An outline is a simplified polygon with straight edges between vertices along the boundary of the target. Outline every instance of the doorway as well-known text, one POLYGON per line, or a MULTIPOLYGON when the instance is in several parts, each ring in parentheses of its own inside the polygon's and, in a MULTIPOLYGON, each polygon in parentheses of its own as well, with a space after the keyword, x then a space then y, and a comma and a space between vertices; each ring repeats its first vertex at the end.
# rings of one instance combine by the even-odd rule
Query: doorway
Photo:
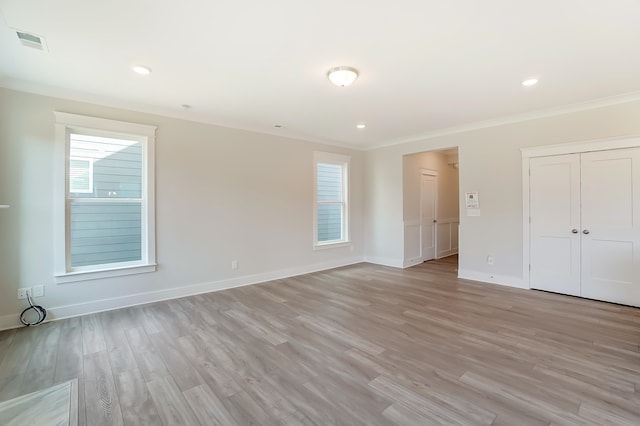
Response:
POLYGON ((427 261, 458 254, 459 197, 458 148, 410 154, 403 157, 403 201, 404 251, 403 266, 408 267, 427 261))

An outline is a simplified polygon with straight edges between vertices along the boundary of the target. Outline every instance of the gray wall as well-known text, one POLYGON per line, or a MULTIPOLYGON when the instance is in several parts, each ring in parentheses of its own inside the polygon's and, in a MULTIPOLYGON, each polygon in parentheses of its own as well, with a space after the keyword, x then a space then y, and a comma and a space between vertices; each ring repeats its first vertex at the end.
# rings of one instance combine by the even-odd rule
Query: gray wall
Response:
POLYGON ((516 285, 522 280, 522 212, 521 147, 545 145, 640 134, 640 100, 526 120, 424 139, 419 141, 362 152, 313 143, 30 94, 0 89, 0 204, 10 204, 12 208, 0 210, 0 325, 17 324, 17 314, 25 304, 16 300, 17 288, 45 284, 46 296, 37 300, 56 315, 112 308, 114 299, 127 303, 142 303, 154 295, 172 297, 212 288, 203 284, 237 285, 287 273, 299 273, 365 258, 382 263, 403 265, 403 155, 458 146, 460 193, 479 190, 482 216, 469 218, 461 211, 460 272, 479 279, 516 285), (53 110, 158 126, 156 164, 156 204, 158 271, 154 273, 57 285, 53 278, 53 171, 54 123, 53 110), (313 150, 351 155, 351 246, 313 251, 313 150), (494 265, 486 265, 486 254, 493 254, 494 265), (231 260, 238 260, 239 269, 231 269, 231 260))
POLYGON ((367 152, 367 235, 370 236, 367 255, 388 264, 401 265, 403 260, 403 155, 459 146, 460 212, 460 224, 459 274, 479 280, 521 286, 523 279, 523 257, 522 170, 521 148, 634 135, 640 135, 640 99, 617 104, 583 109, 552 116, 529 117, 520 121, 460 132, 378 149, 367 152), (481 217, 468 217, 464 208, 464 192, 479 191, 481 217), (494 265, 487 265, 487 255, 494 257, 494 265))
POLYGON ((53 317, 109 308, 116 306, 248 283, 289 274, 302 273, 355 261, 363 257, 364 154, 359 151, 262 134, 8 90, 0 88, 0 204, 10 204, 12 208, 0 210, 0 327, 18 324, 17 315, 24 307, 23 301, 17 301, 17 288, 45 284, 45 296, 37 299, 53 317), (54 284, 53 193, 54 111, 58 111, 157 126, 156 141, 156 220, 157 272, 64 284, 54 284), (351 156, 351 246, 313 251, 313 154, 315 150, 351 156), (231 269, 232 260, 238 260, 238 269, 231 269))

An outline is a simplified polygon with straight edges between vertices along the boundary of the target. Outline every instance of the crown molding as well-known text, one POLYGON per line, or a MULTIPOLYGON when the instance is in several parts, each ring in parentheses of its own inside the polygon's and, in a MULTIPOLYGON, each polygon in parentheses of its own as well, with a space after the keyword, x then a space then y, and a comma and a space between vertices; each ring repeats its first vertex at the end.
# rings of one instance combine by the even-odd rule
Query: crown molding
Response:
POLYGON ((362 146, 300 135, 288 129, 276 131, 269 131, 265 129, 216 120, 193 112, 174 111, 149 105, 124 101, 112 98, 35 83, 5 77, 0 79, 0 87, 12 90, 107 107, 127 110, 187 121, 279 137, 287 139, 338 147, 358 151, 371 151, 382 148, 423 141, 439 137, 521 122, 601 108, 640 100, 640 91, 632 92, 575 103, 542 109, 530 112, 494 118, 436 130, 409 137, 369 146, 362 146), (286 131, 290 133, 285 135, 286 131))
POLYGON ((640 101, 640 91, 635 91, 618 95, 595 99, 587 101, 542 109, 530 112, 501 117, 493 119, 474 122, 433 131, 383 144, 380 144, 367 148, 367 150, 374 150, 387 147, 405 144, 427 140, 439 137, 510 124, 573 113, 601 108, 631 102, 640 101))
POLYGON ((358 151, 363 151, 368 148, 329 140, 300 135, 293 131, 286 129, 270 131, 260 128, 248 126, 244 126, 222 121, 214 120, 207 116, 198 114, 193 111, 173 111, 169 109, 111 98, 37 83, 28 82, 16 79, 0 78, 0 87, 11 90, 78 102, 148 114, 198 123, 261 134, 280 137, 281 138, 331 146, 358 151), (282 134, 287 131, 290 134, 282 134))

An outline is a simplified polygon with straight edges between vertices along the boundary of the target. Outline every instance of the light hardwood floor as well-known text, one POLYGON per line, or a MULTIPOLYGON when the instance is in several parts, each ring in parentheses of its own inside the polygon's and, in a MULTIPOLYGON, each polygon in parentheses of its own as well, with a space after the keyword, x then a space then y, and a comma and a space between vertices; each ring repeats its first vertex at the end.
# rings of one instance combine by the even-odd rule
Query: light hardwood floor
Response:
POLYGON ((516 289, 455 279, 455 257, 401 270, 363 264, 257 285, 53 322, 43 326, 0 332, 0 402, 78 377, 80 425, 143 425, 276 424, 297 425, 462 424, 467 425, 640 424, 640 309, 533 291, 516 289))

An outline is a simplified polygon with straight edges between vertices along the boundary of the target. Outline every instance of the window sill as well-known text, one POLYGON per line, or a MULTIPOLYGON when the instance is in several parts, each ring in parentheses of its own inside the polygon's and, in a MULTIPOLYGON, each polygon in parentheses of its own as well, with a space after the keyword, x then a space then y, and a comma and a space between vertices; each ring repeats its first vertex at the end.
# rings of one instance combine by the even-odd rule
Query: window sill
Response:
POLYGON ((339 242, 334 242, 315 244, 313 248, 313 250, 321 250, 335 248, 339 248, 352 246, 350 241, 337 241, 339 242))
POLYGON ((83 271, 73 272, 57 275, 55 277, 56 284, 60 284, 84 281, 107 278, 130 275, 153 272, 155 272, 157 265, 155 264, 149 264, 145 265, 129 266, 110 269, 90 271, 83 271))

